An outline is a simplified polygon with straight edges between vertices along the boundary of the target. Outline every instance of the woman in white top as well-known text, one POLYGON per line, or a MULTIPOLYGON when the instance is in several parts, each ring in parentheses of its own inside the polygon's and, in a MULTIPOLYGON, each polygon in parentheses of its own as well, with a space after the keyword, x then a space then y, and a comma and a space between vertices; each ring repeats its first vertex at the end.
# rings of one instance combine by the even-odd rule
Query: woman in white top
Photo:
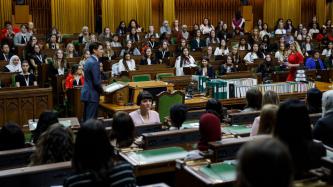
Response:
POLYGON ((275 53, 275 57, 278 61, 280 65, 281 65, 288 61, 288 50, 285 49, 285 45, 284 43, 280 43, 279 46, 279 50, 275 53))
POLYGON ((271 37, 271 35, 268 31, 268 27, 267 23, 264 23, 263 26, 263 30, 260 31, 259 35, 262 40, 264 36, 267 35, 270 37, 271 37))
POLYGON ((216 48, 214 52, 215 57, 216 56, 220 56, 218 55, 223 56, 228 55, 229 53, 228 46, 227 48, 225 39, 222 38, 219 46, 217 47, 216 48))
POLYGON ((124 71, 135 71, 136 67, 135 62, 132 58, 131 60, 131 56, 130 54, 125 52, 124 55, 123 59, 121 59, 118 63, 118 72, 119 74, 124 71))
POLYGON ((189 50, 188 48, 184 48, 181 56, 177 57, 175 64, 176 72, 176 76, 180 76, 184 75, 183 68, 184 67, 195 67, 197 66, 194 59, 190 54, 189 56, 189 50))
POLYGON ((200 25, 200 29, 202 33, 203 34, 205 35, 209 35, 212 30, 214 30, 214 27, 210 22, 208 18, 204 18, 203 24, 200 25))
POLYGON ((313 23, 312 27, 309 31, 308 33, 313 39, 313 34, 318 34, 320 32, 318 28, 317 29, 317 24, 315 23, 313 23))
POLYGON ((275 31, 275 34, 280 35, 285 35, 286 34, 286 30, 284 28, 284 23, 283 22, 279 22, 278 27, 275 31))
POLYGON ((333 43, 333 42, 329 42, 328 47, 327 45, 327 49, 326 47, 322 52, 322 55, 326 55, 324 56, 329 57, 332 55, 333 43))
POLYGON ((9 63, 9 64, 5 66, 4 71, 7 72, 22 72, 21 64, 21 60, 20 59, 17 55, 14 55, 10 58, 9 63))
POLYGON ((255 43, 254 45, 253 43, 252 52, 247 53, 245 57, 244 58, 245 63, 254 63, 254 60, 260 58, 264 58, 264 54, 259 51, 259 47, 257 43, 255 43))

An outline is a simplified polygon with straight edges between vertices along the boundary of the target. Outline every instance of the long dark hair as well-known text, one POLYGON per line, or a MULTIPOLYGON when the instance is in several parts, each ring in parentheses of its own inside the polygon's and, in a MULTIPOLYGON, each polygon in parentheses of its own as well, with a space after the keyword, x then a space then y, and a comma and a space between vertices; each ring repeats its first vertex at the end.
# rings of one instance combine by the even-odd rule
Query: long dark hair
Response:
POLYGON ((46 111, 42 113, 41 113, 38 120, 36 129, 33 131, 32 136, 33 143, 35 143, 36 144, 41 134, 47 130, 51 125, 59 122, 57 113, 56 113, 52 111, 46 111))
POLYGON ((93 119, 91 119, 82 124, 77 134, 74 149, 74 153, 72 161, 72 165, 76 172, 83 172, 91 170, 95 171, 99 171, 103 168, 108 167, 109 162, 112 158, 114 154, 114 149, 111 145, 109 140, 105 129, 101 122, 93 119))
POLYGON ((120 148, 128 147, 131 146, 134 141, 135 137, 135 128, 134 123, 132 119, 127 112, 118 112, 114 114, 112 124, 112 130, 110 136, 111 140, 116 140, 117 142, 117 146, 120 148))

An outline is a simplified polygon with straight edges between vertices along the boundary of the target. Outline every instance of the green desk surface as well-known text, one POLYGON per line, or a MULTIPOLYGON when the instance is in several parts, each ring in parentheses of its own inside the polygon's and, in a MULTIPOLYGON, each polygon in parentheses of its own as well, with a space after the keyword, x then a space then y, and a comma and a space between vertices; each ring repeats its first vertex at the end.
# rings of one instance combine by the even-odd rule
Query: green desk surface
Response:
POLYGON ((332 151, 327 149, 326 152, 326 158, 332 159, 333 161, 333 152, 332 151))
POLYGON ((147 150, 136 152, 132 152, 128 154, 128 157, 132 160, 134 160, 137 164, 138 165, 151 164, 153 163, 164 162, 179 159, 186 157, 188 153, 187 151, 180 147, 166 147, 168 148, 163 148, 157 149, 147 150))
POLYGON ((249 134, 251 132, 251 128, 244 125, 232 125, 234 126, 223 127, 222 130, 224 133, 229 134, 249 134))
POLYGON ((206 166, 208 165, 203 166, 198 170, 203 173, 215 182, 219 182, 234 181, 236 178, 236 166, 234 165, 236 164, 223 162, 224 163, 215 163, 210 165, 210 167, 206 166))

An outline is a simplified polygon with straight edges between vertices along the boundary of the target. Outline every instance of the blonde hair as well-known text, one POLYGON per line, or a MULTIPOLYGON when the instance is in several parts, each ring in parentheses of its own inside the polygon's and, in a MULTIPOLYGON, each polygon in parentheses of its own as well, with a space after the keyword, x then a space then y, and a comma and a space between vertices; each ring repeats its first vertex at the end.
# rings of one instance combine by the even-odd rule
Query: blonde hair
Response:
POLYGON ((278 106, 273 104, 268 104, 264 105, 262 109, 261 109, 259 126, 258 133, 259 134, 270 134, 272 133, 274 128, 275 128, 276 123, 276 119, 278 108, 278 106))

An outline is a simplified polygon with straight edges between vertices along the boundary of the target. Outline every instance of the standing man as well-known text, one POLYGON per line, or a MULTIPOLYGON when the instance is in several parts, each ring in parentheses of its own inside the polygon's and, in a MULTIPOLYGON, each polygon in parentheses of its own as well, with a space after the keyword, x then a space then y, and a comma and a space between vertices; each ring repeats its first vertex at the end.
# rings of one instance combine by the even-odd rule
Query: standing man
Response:
POLYGON ((103 89, 101 85, 101 81, 100 64, 99 60, 103 55, 103 45, 100 43, 96 42, 89 44, 89 49, 91 56, 87 59, 85 64, 84 67, 84 81, 85 83, 83 88, 81 92, 81 99, 84 103, 84 115, 83 113, 84 118, 83 120, 85 121, 92 118, 97 118, 97 110, 99 105, 99 101, 100 95, 103 91, 103 89))

